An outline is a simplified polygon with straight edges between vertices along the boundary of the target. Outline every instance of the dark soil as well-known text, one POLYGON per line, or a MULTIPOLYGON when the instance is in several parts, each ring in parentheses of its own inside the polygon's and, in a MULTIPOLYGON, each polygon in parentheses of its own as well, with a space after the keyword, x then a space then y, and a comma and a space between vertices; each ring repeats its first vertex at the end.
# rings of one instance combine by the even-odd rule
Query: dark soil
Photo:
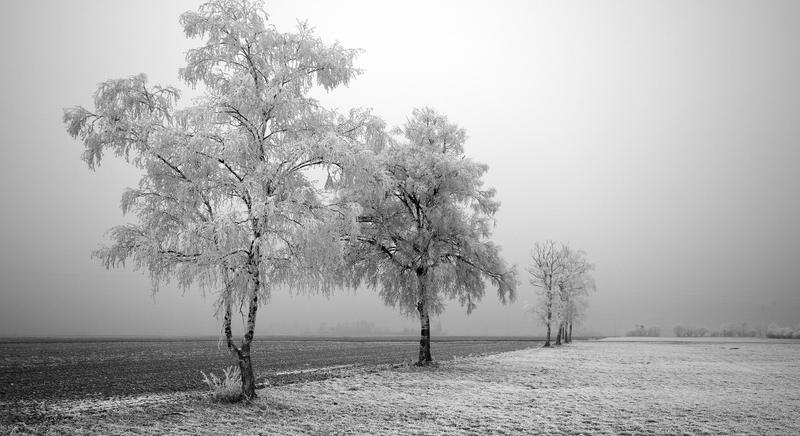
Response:
MULTIPOLYGON (((63 341, 0 342, 0 401, 8 406, 15 402, 83 398, 105 398, 161 392, 172 392, 205 389, 200 372, 220 372, 237 361, 214 340, 183 340, 63 341)), ((329 372, 278 373, 347 364, 366 365, 391 364, 415 361, 419 343, 406 339, 382 340, 378 339, 319 340, 263 340, 253 342, 253 364, 260 383, 267 382, 273 386, 328 377, 329 372)), ((435 359, 443 360, 458 356, 503 352, 539 345, 539 341, 460 338, 436 341, 432 345, 435 359)))

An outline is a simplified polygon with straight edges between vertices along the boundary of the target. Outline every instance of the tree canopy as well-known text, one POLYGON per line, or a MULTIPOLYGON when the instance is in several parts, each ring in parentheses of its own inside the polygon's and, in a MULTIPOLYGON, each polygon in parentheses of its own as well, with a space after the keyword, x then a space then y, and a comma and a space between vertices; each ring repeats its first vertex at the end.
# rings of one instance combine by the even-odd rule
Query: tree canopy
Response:
MULTIPOLYGON (((203 45, 188 52, 180 76, 191 86, 201 85, 204 94, 185 108, 176 107, 181 93, 175 88, 148 84, 145 74, 103 82, 95 93, 93 110, 77 107, 65 110, 64 118, 69 134, 84 141, 84 160, 91 169, 100 164, 105 152, 112 152, 143 171, 139 185, 123 193, 122 211, 135 214, 139 222, 115 227, 111 231, 111 244, 94 252, 108 268, 118 266, 129 260, 149 273, 155 288, 174 277, 184 289, 194 284, 218 290, 228 344, 249 367, 249 345, 253 335, 257 306, 277 286, 305 287, 325 291, 341 283, 337 259, 341 259, 340 236, 354 226, 357 208, 343 203, 328 204, 310 170, 321 167, 338 180, 346 172, 351 179, 361 174, 372 153, 364 147, 365 139, 384 126, 367 111, 354 110, 344 116, 324 108, 307 94, 314 85, 329 89, 346 84, 360 72, 352 64, 359 51, 323 43, 304 22, 294 32, 280 33, 269 22, 260 2, 215 0, 184 14, 179 18, 187 37, 203 39, 203 45), (231 340, 230 321, 231 305, 235 300, 248 305, 247 328, 239 346, 231 340)), ((253 380, 244 381, 246 371, 252 378, 252 370, 242 367, 244 394, 249 397, 255 395, 253 380)))
MULTIPOLYGON (((487 281, 496 287, 498 297, 504 302, 515 297, 516 273, 513 268, 508 268, 500 256, 498 247, 489 240, 499 202, 494 199, 495 190, 484 187, 481 178, 489 167, 464 156, 465 131, 431 109, 415 109, 405 125, 392 132, 401 138, 390 141, 377 158, 383 171, 368 184, 358 185, 344 191, 343 198, 361 205, 359 232, 350 236, 348 256, 352 266, 351 283, 356 285, 363 282, 377 288, 386 303, 408 314, 419 312, 425 325, 429 313, 437 314, 441 312, 447 299, 456 299, 470 313, 484 295, 487 281)), ((423 325, 423 337, 430 328, 423 325)))

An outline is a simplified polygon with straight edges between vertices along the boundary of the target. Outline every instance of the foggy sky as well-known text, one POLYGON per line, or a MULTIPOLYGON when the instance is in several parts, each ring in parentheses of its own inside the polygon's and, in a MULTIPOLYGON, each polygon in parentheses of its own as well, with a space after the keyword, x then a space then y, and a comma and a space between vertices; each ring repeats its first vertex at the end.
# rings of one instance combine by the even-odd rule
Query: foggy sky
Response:
MULTIPOLYGON (((315 93, 328 108, 371 107, 391 125, 401 125, 414 107, 431 106, 467 130, 466 155, 491 166, 485 179, 502 201, 494 236, 507 262, 518 266, 521 281, 516 303, 502 307, 491 290, 470 317, 454 303, 438 321, 451 334, 539 334, 543 331, 522 307, 536 298, 525 273, 533 242, 554 239, 586 251, 596 268, 597 293, 591 296, 585 331, 620 335, 637 324, 656 325, 669 332, 677 322, 716 329, 724 322, 797 324, 800 312, 800 3, 787 1, 678 1, 534 2, 509 0, 492 2, 323 2, 269 2, 266 9, 280 30, 290 30, 296 19, 307 19, 323 40, 366 50, 356 63, 366 71, 345 89, 315 93)), ((199 1, 79 2, 44 1, 0 3, 0 42, 3 54, 0 117, 0 336, 77 335, 184 335, 217 334, 212 294, 204 298, 196 288, 183 295, 172 285, 152 296, 146 275, 129 270, 105 270, 89 255, 112 226, 135 219, 123 216, 118 205, 123 188, 137 184, 137 172, 110 158, 94 173, 80 160, 83 145, 68 136, 61 120, 63 107, 89 105, 98 82, 145 72, 151 83, 173 84, 193 94, 176 76, 186 50, 202 43, 184 38, 177 15, 198 5, 199 1)), ((388 329, 418 329, 418 320, 401 317, 367 289, 326 297, 277 293, 259 312, 257 334, 315 332, 321 324, 366 320, 388 329)))

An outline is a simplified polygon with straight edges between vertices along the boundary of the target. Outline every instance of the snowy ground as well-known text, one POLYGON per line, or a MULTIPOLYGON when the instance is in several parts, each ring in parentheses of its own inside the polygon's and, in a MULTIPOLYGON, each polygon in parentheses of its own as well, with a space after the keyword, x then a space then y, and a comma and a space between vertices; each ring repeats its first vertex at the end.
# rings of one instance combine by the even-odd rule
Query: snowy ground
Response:
POLYGON ((581 342, 559 348, 523 350, 495 355, 449 360, 431 368, 375 366, 335 369, 337 377, 261 390, 255 405, 220 405, 199 394, 173 394, 99 401, 64 401, 40 405, 48 420, 34 426, 15 424, 0 426, 3 433, 174 434, 647 434, 800 434, 800 344, 776 341, 744 342, 623 342, 581 342))

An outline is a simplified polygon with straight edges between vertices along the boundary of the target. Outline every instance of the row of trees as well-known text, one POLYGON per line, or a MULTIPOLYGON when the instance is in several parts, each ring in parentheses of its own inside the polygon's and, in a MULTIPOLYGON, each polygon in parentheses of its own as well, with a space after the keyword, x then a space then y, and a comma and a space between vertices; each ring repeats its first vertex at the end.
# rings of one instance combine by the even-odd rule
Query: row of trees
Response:
MULTIPOLYGON (((704 327, 700 327, 677 325, 673 328, 674 337, 751 337, 764 336, 755 329, 749 328, 746 322, 740 325, 734 324, 726 324, 722 326, 720 330, 712 331, 704 327)), ((647 327, 643 325, 637 325, 634 329, 627 331, 625 335, 631 337, 660 337, 662 333, 661 328, 657 326, 647 327)))
POLYGON ((800 325, 794 329, 785 327, 781 327, 772 322, 766 329, 763 325, 754 327, 745 322, 743 323, 727 323, 722 325, 719 330, 712 331, 704 327, 691 327, 679 325, 674 327, 675 336, 680 337, 756 337, 781 338, 787 338, 800 337, 800 325))
MULTIPOLYGON (((84 142, 83 160, 93 170, 109 151, 141 170, 139 185, 122 194, 122 210, 136 215, 138 222, 117 226, 110 231, 111 243, 93 253, 108 269, 129 263, 149 273, 155 292, 160 284, 175 280, 182 289, 195 285, 215 291, 227 346, 239 361, 243 398, 255 398, 255 383, 250 354, 258 308, 277 287, 328 293, 339 287, 375 286, 386 303, 420 319, 419 365, 431 362, 430 316, 442 312, 446 299, 456 299, 471 313, 490 283, 503 303, 516 297, 516 271, 505 264, 489 237, 499 202, 481 180, 488 167, 464 156, 465 131, 429 108, 415 110, 404 126, 390 130, 368 110, 356 109, 343 114, 326 109, 308 95, 314 86, 327 90, 346 85, 361 72, 353 64, 358 51, 322 42, 304 22, 293 32, 278 32, 269 22, 260 2, 214 0, 179 17, 187 37, 204 39, 203 45, 188 52, 180 76, 190 86, 202 85, 203 95, 187 107, 178 108, 179 89, 148 84, 145 74, 102 82, 94 95, 94 108, 74 107, 64 111, 68 133, 84 142), (234 341, 231 323, 234 306, 244 310, 245 327, 241 341, 234 341)), ((573 282, 553 282, 559 292, 573 292, 573 282)))
POLYGON ((596 287, 591 272, 595 267, 587 261, 585 252, 572 249, 566 244, 548 240, 542 243, 537 242, 531 252, 532 262, 528 269, 531 284, 538 288, 536 304, 528 306, 528 310, 534 313, 546 327, 546 338, 545 347, 551 346, 552 325, 556 325, 557 329, 555 345, 560 345, 564 342, 568 343, 572 341, 573 326, 581 319, 587 306, 585 296, 596 287))
MULTIPOLYGON (((705 327, 701 327, 680 325, 676 325, 673 329, 674 337, 784 337, 792 337, 794 330, 787 328, 781 328, 773 323, 765 329, 762 327, 750 327, 747 322, 738 324, 734 323, 727 323, 722 325, 719 330, 710 330, 705 327)), ((626 336, 652 337, 662 336, 660 327, 646 327, 643 325, 638 325, 632 330, 626 332, 626 336)))

